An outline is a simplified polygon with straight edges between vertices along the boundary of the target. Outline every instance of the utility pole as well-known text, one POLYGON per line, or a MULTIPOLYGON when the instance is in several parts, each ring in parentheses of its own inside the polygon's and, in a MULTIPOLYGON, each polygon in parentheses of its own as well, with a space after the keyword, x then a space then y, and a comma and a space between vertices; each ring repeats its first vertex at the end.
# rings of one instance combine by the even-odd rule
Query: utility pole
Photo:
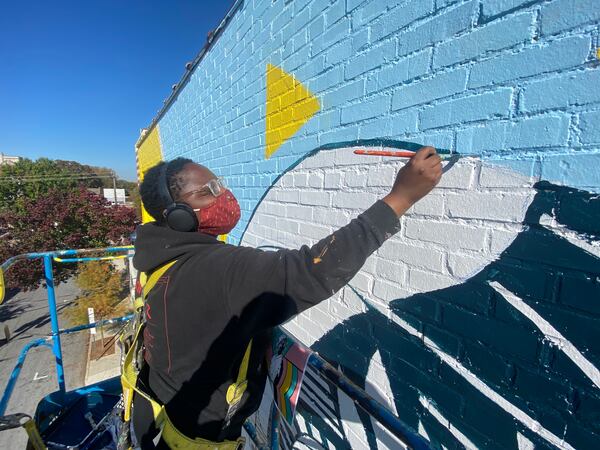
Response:
POLYGON ((117 199, 116 180, 116 174, 114 170, 112 172, 113 186, 114 200, 114 204, 117 204, 117 199))

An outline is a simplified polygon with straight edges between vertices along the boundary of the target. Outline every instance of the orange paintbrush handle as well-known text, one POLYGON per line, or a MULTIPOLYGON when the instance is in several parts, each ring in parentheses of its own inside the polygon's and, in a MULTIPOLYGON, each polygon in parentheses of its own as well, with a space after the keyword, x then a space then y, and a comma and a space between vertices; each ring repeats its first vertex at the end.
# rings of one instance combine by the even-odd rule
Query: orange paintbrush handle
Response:
POLYGON ((390 151, 368 150, 354 150, 355 154, 363 155, 378 156, 382 156, 401 157, 410 158, 414 156, 415 152, 409 151, 390 151))

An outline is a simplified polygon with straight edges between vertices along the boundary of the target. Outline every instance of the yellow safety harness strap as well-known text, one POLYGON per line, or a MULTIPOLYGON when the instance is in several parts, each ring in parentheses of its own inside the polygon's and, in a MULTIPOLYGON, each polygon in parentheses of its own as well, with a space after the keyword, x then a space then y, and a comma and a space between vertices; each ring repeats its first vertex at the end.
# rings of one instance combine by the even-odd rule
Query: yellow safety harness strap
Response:
MULTIPOLYGON (((181 433, 173 424, 166 413, 165 407, 141 390, 137 385, 138 372, 135 367, 134 360, 139 349, 140 336, 144 324, 140 323, 137 328, 133 342, 124 360, 121 378, 124 402, 124 421, 129 422, 131 418, 131 409, 134 393, 146 399, 151 405, 156 426, 162 429, 161 437, 170 448, 181 450, 240 450, 244 447, 245 439, 241 437, 235 441, 214 442, 200 438, 192 439, 181 433)), ((237 380, 229 388, 227 394, 227 400, 230 405, 229 411, 233 411, 241 399, 242 395, 246 388, 247 382, 246 378, 249 362, 252 341, 250 341, 239 369, 237 380), (228 400, 230 390, 232 401, 228 400)), ((140 300, 139 307, 136 303, 136 309, 142 308, 146 298, 159 279, 177 261, 175 260, 160 267, 152 273, 143 286, 143 294, 135 301, 140 300)))
MULTIPOLYGON (((134 362, 136 355, 139 350, 140 336, 143 329, 143 323, 139 323, 137 327, 132 345, 126 355, 123 365, 121 380, 123 390, 124 408, 124 421, 129 422, 131 414, 131 409, 133 398, 133 393, 136 392, 147 400, 152 404, 153 411, 156 419, 160 411, 160 406, 148 395, 137 388, 137 382, 138 374, 134 362)), ((143 287, 142 296, 136 299, 136 309, 141 309, 147 296, 158 280, 177 260, 174 260, 156 269, 147 279, 143 287)), ((141 274, 145 278, 146 274, 141 274)))
POLYGON ((144 302, 147 297, 149 293, 156 284, 158 280, 162 277, 167 270, 177 262, 177 260, 174 260, 160 267, 153 272, 152 273, 143 287, 143 296, 144 302))
POLYGON ((226 394, 226 398, 227 402, 230 406, 237 403, 241 400, 242 396, 246 389, 247 385, 247 373, 249 362, 252 344, 252 340, 251 339, 247 347, 238 372, 238 374, 236 382, 231 384, 228 389, 226 394))

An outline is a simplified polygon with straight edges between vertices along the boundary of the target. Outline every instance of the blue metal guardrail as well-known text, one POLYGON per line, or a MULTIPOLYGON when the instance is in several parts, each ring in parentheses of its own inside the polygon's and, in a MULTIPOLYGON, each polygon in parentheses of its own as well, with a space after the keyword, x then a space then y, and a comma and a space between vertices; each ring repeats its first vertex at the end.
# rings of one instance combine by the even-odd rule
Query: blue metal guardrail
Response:
POLYGON ((0 266, 0 273, 6 272, 11 266, 20 261, 28 260, 43 259, 44 263, 44 274, 47 291, 48 303, 51 326, 51 334, 44 338, 38 338, 25 345, 20 354, 16 364, 11 374, 4 392, 0 401, 0 415, 4 415, 7 406, 15 386, 28 351, 35 347, 44 346, 51 348, 54 355, 59 389, 62 393, 66 392, 61 342, 60 338, 61 334, 67 334, 101 325, 105 323, 116 323, 128 320, 131 315, 67 329, 59 329, 53 273, 53 259, 59 262, 72 262, 115 259, 129 256, 127 254, 123 255, 79 258, 79 255, 94 253, 116 253, 129 252, 133 250, 133 246, 123 246, 121 247, 110 247, 98 249, 73 249, 50 252, 37 252, 18 255, 7 260, 0 266), (62 259, 65 257, 73 257, 75 258, 62 259))
MULTIPOLYGON (((51 324, 51 335, 33 340, 26 344, 20 353, 0 401, 0 416, 4 415, 28 351, 35 347, 44 346, 51 348, 55 359, 59 391, 64 394, 66 390, 60 336, 107 324, 126 322, 134 316, 129 315, 65 329, 59 329, 53 275, 53 260, 62 263, 117 259, 131 257, 132 246, 122 246, 97 249, 73 249, 50 252, 27 253, 10 258, 0 266, 0 275, 18 261, 39 259, 43 259, 45 279, 47 289, 49 312, 51 324), (78 256, 93 253, 108 253, 116 255, 84 257, 78 256)), ((316 353, 311 353, 307 364, 326 380, 351 398, 354 403, 374 418, 388 431, 402 442, 409 448, 423 450, 431 448, 426 440, 407 426, 387 408, 369 395, 316 353)), ((276 450, 280 448, 279 426, 280 421, 277 407, 272 405, 272 419, 269 439, 270 448, 276 450)), ((259 449, 263 450, 267 447, 260 442, 253 424, 248 420, 244 426, 249 435, 259 449)))

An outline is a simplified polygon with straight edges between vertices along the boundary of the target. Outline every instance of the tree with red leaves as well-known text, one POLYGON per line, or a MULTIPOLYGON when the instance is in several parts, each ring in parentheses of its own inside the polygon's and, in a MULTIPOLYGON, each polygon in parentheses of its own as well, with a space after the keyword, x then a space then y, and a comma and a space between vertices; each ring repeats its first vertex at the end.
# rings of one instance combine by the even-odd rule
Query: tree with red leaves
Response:
MULTIPOLYGON (((2 211, 0 215, 0 262, 21 253, 38 252, 72 248, 93 248, 129 244, 129 235, 134 231, 136 216, 134 209, 124 206, 112 205, 105 199, 89 191, 83 187, 72 189, 53 189, 35 198, 22 198, 21 207, 2 211)), ((38 260, 21 262, 12 267, 5 277, 9 288, 17 288, 29 290, 39 287, 43 278, 43 264, 38 260)), ((68 279, 76 270, 76 264, 56 264, 54 268, 54 279, 57 284, 68 279)))

